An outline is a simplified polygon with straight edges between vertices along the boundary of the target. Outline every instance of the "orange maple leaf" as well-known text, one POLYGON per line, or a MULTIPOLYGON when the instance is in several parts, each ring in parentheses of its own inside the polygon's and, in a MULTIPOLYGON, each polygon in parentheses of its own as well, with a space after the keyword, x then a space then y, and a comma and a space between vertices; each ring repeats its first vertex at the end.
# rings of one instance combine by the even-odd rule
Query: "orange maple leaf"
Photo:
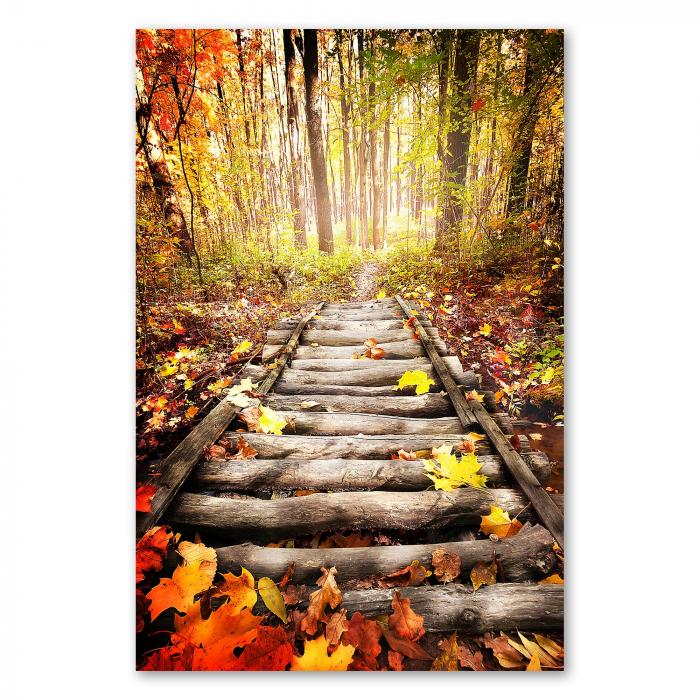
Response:
POLYGON ((149 484, 138 484, 136 491, 136 508, 137 512, 151 512, 151 502, 155 494, 159 489, 159 487, 149 484))

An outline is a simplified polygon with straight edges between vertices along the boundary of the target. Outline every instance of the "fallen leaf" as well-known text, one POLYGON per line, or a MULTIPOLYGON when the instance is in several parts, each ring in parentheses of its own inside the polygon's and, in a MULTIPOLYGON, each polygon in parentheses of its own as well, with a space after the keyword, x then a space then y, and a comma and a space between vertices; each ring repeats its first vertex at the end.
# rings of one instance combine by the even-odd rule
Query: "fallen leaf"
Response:
POLYGON ((493 651, 494 656, 503 668, 512 669, 521 669, 525 667, 523 656, 515 649, 510 645, 508 637, 502 633, 499 637, 495 637, 487 633, 484 637, 485 646, 493 651))
POLYGON ((483 662, 483 654, 480 650, 472 651, 470 644, 458 644, 458 657, 461 668, 470 668, 474 671, 485 671, 487 670, 483 662))
POLYGON ((172 607, 181 612, 185 612, 194 602, 194 597, 211 587, 216 570, 216 553, 214 549, 208 548, 203 545, 182 541, 178 547, 178 551, 185 561, 175 569, 171 578, 164 578, 146 595, 150 601, 151 620, 155 619, 165 610, 172 607))
POLYGON ((526 668, 526 671, 539 672, 542 670, 539 658, 539 656, 536 652, 532 657, 526 668))
POLYGON ((478 331, 482 336, 487 337, 491 335, 492 330, 492 326, 488 323, 484 323, 479 329, 479 331, 478 331))
POLYGON ((293 655, 293 646, 289 643, 285 630, 281 627, 267 627, 261 626, 258 630, 257 638, 250 644, 246 646, 240 656, 232 663, 231 670, 238 671, 283 671, 287 669, 292 661, 293 655))
POLYGON ((176 542, 178 536, 174 535, 170 527, 164 526, 157 526, 148 530, 136 544, 136 584, 145 579, 144 573, 158 571, 162 569, 163 561, 167 555, 168 548, 171 542, 176 542))
POLYGON ((419 370, 407 370, 399 379, 397 385, 393 387, 396 390, 400 390, 407 386, 412 386, 413 384, 416 388, 416 395, 420 395, 428 392, 431 385, 435 384, 434 380, 428 378, 426 372, 419 370))
POLYGON ((441 654, 435 658, 431 666, 431 671, 459 671, 458 660, 458 646, 455 631, 450 638, 442 640, 438 643, 438 648, 441 649, 441 654))
POLYGON ((292 656, 292 671, 345 671, 352 660, 355 650, 351 645, 340 644, 332 654, 328 656, 328 642, 323 634, 315 639, 304 641, 304 656, 292 656))
POLYGON ((320 622, 325 621, 326 607, 336 608, 342 601, 342 594, 336 583, 335 576, 337 570, 333 566, 329 571, 322 567, 321 570, 324 574, 316 581, 320 589, 311 594, 309 603, 305 617, 301 624, 301 630, 310 635, 315 635, 320 622))
POLYGON ((326 625, 326 637, 330 646, 335 646, 339 644, 342 636, 349 628, 349 622, 346 616, 346 611, 344 608, 332 614, 326 625))
POLYGON ((402 638, 386 626, 381 626, 384 637, 391 649, 409 658, 416 660, 428 660, 432 661, 433 657, 428 652, 423 649, 414 641, 402 638))
POLYGON ((391 457, 392 460, 400 460, 411 461, 417 459, 416 453, 412 451, 408 452, 402 449, 400 449, 397 454, 392 454, 391 457))
POLYGON ((438 580, 445 583, 451 582, 458 578, 461 572, 461 560, 459 554, 452 552, 447 552, 444 548, 440 547, 433 551, 432 556, 432 563, 435 575, 438 580))
POLYGON ((260 408, 261 415, 260 422, 260 427, 264 433, 271 433, 277 435, 282 435, 282 431, 287 424, 287 421, 269 408, 261 405, 260 408))
POLYGON ((359 652, 362 658, 370 669, 376 669, 378 665, 377 661, 377 657, 381 652, 381 645, 379 644, 382 634, 382 630, 379 624, 375 621, 367 619, 359 612, 355 612, 349 622, 347 630, 343 635, 343 642, 352 646, 359 652))
POLYGON ((136 494, 136 512, 151 512, 151 502, 154 496, 160 487, 148 484, 137 485, 136 494))
POLYGON ((198 407, 194 406, 189 406, 185 413, 185 417, 188 419, 191 419, 198 413, 199 409, 198 407))
POLYGON ((423 627, 423 617, 415 613, 411 608, 409 598, 402 598, 401 593, 395 589, 393 596, 391 606, 394 612, 389 616, 389 626, 392 631, 401 638, 412 641, 416 641, 424 635, 425 631, 423 627))
POLYGON ((252 609, 257 601, 257 594, 255 590, 255 582, 251 573, 241 566, 241 573, 238 577, 231 573, 223 573, 224 582, 216 587, 213 597, 226 597, 233 613, 237 613, 246 607, 252 609))
POLYGON ((559 574, 555 573, 542 580, 538 582, 540 585, 545 584, 557 584, 564 585, 564 580, 559 574))
POLYGON ((256 450, 250 446, 248 442, 243 437, 239 435, 237 441, 237 452, 229 458, 233 460, 246 460, 253 459, 258 454, 256 450))
POLYGON ((380 586, 386 588, 397 587, 415 586, 419 585, 429 577, 432 572, 427 569, 417 560, 413 560, 412 563, 395 572, 386 575, 380 578, 378 582, 380 586))
POLYGON ((483 585, 491 585, 496 583, 497 575, 497 567, 495 559, 491 563, 487 564, 480 561, 475 564, 470 573, 470 578, 475 592, 483 585))
POLYGON ((283 597, 274 581, 267 577, 264 577, 258 580, 258 591, 266 606, 272 613, 282 620, 283 624, 287 624, 287 613, 283 597))
POLYGON ((522 527, 522 523, 517 520, 511 521, 508 513, 497 506, 493 505, 490 508, 490 513, 486 516, 482 516, 481 520, 480 531, 487 535, 495 534, 502 539, 516 535, 522 527))
POLYGON ((485 488, 487 477, 479 473, 481 466, 475 453, 464 454, 460 459, 452 452, 452 448, 444 443, 441 447, 433 449, 432 453, 433 459, 423 460, 425 474, 433 481, 436 490, 450 491, 464 485, 469 485, 475 488, 485 488))
POLYGON ((380 300, 385 298, 386 296, 386 294, 384 290, 380 290, 377 295, 377 300, 380 300))
POLYGON ((388 661, 390 669, 394 671, 404 671, 403 662, 404 656, 399 652, 392 650, 388 650, 388 661))

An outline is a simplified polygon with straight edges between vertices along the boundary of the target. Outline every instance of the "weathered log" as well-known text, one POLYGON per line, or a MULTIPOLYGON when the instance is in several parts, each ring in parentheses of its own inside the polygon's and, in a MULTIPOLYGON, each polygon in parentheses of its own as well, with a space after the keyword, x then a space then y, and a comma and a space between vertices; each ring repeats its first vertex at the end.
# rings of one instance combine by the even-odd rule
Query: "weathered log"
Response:
MULTIPOLYGON (((408 370, 417 370, 430 371, 432 367, 431 363, 425 358, 405 359, 401 360, 381 359, 381 360, 329 358, 330 359, 293 359, 290 364, 291 369, 320 372, 363 371, 376 366, 380 362, 382 367, 389 368, 401 374, 408 370)), ((445 357, 446 364, 456 372, 462 372, 461 364, 456 356, 445 357)))
MULTIPOLYGON (((203 462, 197 467, 194 475, 195 483, 204 490, 253 492, 280 490, 309 489, 328 491, 381 490, 390 491, 419 491, 432 487, 433 483, 425 474, 423 463, 419 460, 390 460, 323 459, 315 460, 283 459, 256 459, 252 460, 232 460, 221 462, 203 462)), ((479 455, 478 459, 481 466, 480 473, 488 476, 488 487, 510 485, 510 477, 499 455, 479 455)), ((523 455, 538 478, 548 478, 551 468, 546 455, 540 451, 523 455)))
POLYGON ((414 492, 370 492, 318 493, 300 497, 272 500, 249 499, 241 500, 189 493, 181 493, 167 514, 167 522, 241 538, 273 539, 346 529, 409 530, 479 524, 481 516, 489 514, 491 505, 497 505, 512 514, 523 512, 518 516, 521 521, 529 521, 532 510, 525 507, 529 504, 518 491, 510 489, 485 489, 461 488, 450 492, 436 491, 414 492))
POLYGON ((340 395, 364 397, 368 397, 389 396, 393 397, 400 396, 409 396, 411 391, 407 388, 401 391, 397 391, 393 385, 377 386, 368 387, 362 386, 355 386, 324 384, 302 384, 295 382, 289 382, 282 379, 277 382, 274 389, 277 394, 289 395, 314 394, 340 395))
MULTIPOLYGON (((471 587, 458 584, 449 584, 442 586, 421 586, 400 589, 402 596, 410 599, 412 610, 423 617, 426 632, 443 632, 458 630, 470 635, 503 630, 541 631, 562 630, 564 622, 564 586, 512 583, 482 586, 475 593, 471 587)), ((393 591, 383 589, 370 589, 345 592, 342 605, 350 613, 359 612, 370 618, 392 613, 391 603, 393 591)))
MULTIPOLYGON (((315 346, 307 345, 299 346, 295 354, 295 359, 352 359, 354 354, 361 354, 368 349, 363 345, 334 346, 315 346)), ((402 342, 382 343, 381 346, 385 353, 384 360, 395 360, 427 357, 422 345, 412 340, 407 340, 402 342)), ((264 363, 281 349, 282 345, 266 344, 263 349, 262 358, 264 363)), ((435 345, 439 355, 448 355, 448 350, 444 341, 436 340, 435 345)))
MULTIPOLYGON (((368 361, 364 371, 358 371, 352 370, 336 372, 330 371, 319 372, 291 369, 285 369, 280 377, 282 381, 298 384, 320 385, 324 384, 354 386, 382 386, 396 384, 404 372, 400 369, 395 369, 392 365, 392 361, 385 362, 381 361, 368 361)), ((450 365, 449 369, 453 379, 458 384, 472 388, 479 385, 474 371, 463 372, 460 367, 456 369, 450 365)), ((432 369, 427 368, 426 375, 435 382, 430 387, 430 391, 441 391, 442 383, 432 369)))
POLYGON ((397 307, 397 301, 392 297, 385 297, 387 298, 361 301, 339 302, 327 303, 326 307, 333 310, 342 310, 376 308, 393 308, 397 307))
MULTIPOLYGON (((308 345, 314 343, 325 346, 342 346, 363 344, 369 336, 362 331, 357 331, 350 328, 341 331, 329 330, 305 330, 301 337, 301 344, 308 345)), ((373 336, 380 346, 386 343, 412 340, 417 343, 413 336, 413 330, 400 328, 394 329, 381 330, 373 336)), ((288 331, 284 330, 269 330, 267 334, 266 343, 272 345, 283 345, 287 340, 288 331)), ((430 336, 439 339, 438 330, 431 328, 426 331, 430 336)))
POLYGON ((270 394, 265 400, 266 405, 276 410, 296 411, 368 413, 386 415, 413 417, 445 417, 453 414, 452 404, 446 396, 436 393, 428 393, 418 396, 384 396, 380 398, 372 398, 342 395, 308 394, 294 396, 290 395, 270 394))
POLYGON ((363 310, 359 309, 344 311, 337 309, 332 309, 328 311, 320 313, 323 317, 336 320, 390 320, 403 317, 400 308, 388 308, 386 309, 373 309, 363 310))
MULTIPOLYGON (((279 436, 270 434, 227 432, 226 437, 235 441, 240 434, 257 451, 259 459, 281 459, 285 458, 304 459, 332 459, 339 458, 366 459, 388 459, 400 450, 412 451, 427 450, 445 444, 455 447, 465 440, 463 434, 433 436, 429 435, 383 435, 343 436, 283 435, 279 436)), ((496 453, 493 447, 488 441, 480 441, 476 443, 476 455, 496 453)), ((521 436, 521 451, 530 452, 529 442, 525 436, 521 436)))
POLYGON ((458 432, 463 427, 458 417, 430 418, 412 418, 361 413, 316 413, 301 411, 280 411, 279 415, 293 425, 292 431, 299 435, 317 435, 326 436, 404 434, 449 435, 458 432))
POLYGON ((295 565, 292 581, 299 583, 310 583, 318 578, 321 567, 337 569, 336 579, 341 582, 375 575, 382 576, 398 570, 416 560, 428 568, 432 568, 432 553, 439 547, 460 556, 463 575, 467 577, 471 568, 479 561, 489 562, 496 553, 502 566, 505 578, 510 582, 537 580, 546 577, 552 570, 556 562, 556 555, 553 549, 554 541, 549 532, 539 525, 530 526, 526 524, 518 535, 494 543, 490 539, 450 542, 435 544, 322 549, 274 548, 261 547, 249 543, 216 549, 219 572, 237 570, 242 566, 251 572, 255 578, 266 577, 279 581, 293 561, 295 565))
MULTIPOLYGON (((372 337, 376 333, 388 330, 395 330, 405 328, 402 319, 388 320, 362 321, 349 321, 335 320, 324 318, 313 319, 306 327, 311 330, 333 330, 338 331, 351 330, 357 332, 366 333, 366 337, 372 337)), ((292 324, 286 321, 281 321, 274 326, 274 330, 287 330, 291 328, 292 324)))

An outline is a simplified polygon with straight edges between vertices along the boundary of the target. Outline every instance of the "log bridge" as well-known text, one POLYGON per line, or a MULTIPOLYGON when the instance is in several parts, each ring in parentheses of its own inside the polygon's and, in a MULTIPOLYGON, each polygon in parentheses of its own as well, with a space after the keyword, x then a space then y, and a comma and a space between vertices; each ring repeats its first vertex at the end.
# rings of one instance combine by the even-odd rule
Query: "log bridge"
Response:
MULTIPOLYGON (((285 417, 294 428, 281 435, 241 432, 236 416, 241 409, 225 398, 209 413, 147 479, 159 488, 152 501, 152 512, 137 515, 137 537, 161 520, 184 532, 202 532, 217 545, 219 572, 246 567, 255 577, 268 576, 277 581, 295 561, 294 583, 312 583, 319 575, 319 568, 336 566, 338 582, 389 574, 417 560, 428 566, 437 546, 460 555, 463 581, 401 589, 430 631, 476 633, 492 630, 560 630, 563 626, 563 585, 537 585, 556 565, 555 542, 564 550, 562 497, 551 497, 540 484, 551 474, 548 460, 521 436, 518 451, 510 443, 513 427, 507 415, 501 413, 487 391, 483 405, 466 392, 479 386, 478 376, 461 368, 427 318, 398 297, 368 302, 318 305, 301 317, 281 320, 268 334, 261 365, 248 364, 239 377, 256 381, 264 403, 285 417), (433 490, 419 460, 391 460, 399 450, 416 451, 447 444, 457 446, 471 430, 487 435, 475 450, 488 480, 486 489, 461 488, 448 492, 433 490), (342 548, 269 548, 264 545, 280 539, 359 530, 391 533, 393 541, 423 542, 381 546, 342 548), (473 538, 481 517, 487 513, 496 504, 526 523, 518 535, 501 540, 473 538), (204 450, 225 435, 234 439, 241 435, 258 452, 255 459, 205 462, 204 450), (497 555, 503 582, 472 591, 468 573, 477 561, 489 561, 497 555), (407 369, 423 369, 434 382, 427 394, 393 388, 407 369), (365 351, 364 340, 372 337, 386 353, 382 360, 357 360, 352 356, 365 351), (294 496, 295 490, 313 490, 310 495, 294 496), (269 498, 272 492, 290 497, 269 498)), ((378 615, 392 611, 390 590, 347 590, 343 604, 348 610, 378 615)))

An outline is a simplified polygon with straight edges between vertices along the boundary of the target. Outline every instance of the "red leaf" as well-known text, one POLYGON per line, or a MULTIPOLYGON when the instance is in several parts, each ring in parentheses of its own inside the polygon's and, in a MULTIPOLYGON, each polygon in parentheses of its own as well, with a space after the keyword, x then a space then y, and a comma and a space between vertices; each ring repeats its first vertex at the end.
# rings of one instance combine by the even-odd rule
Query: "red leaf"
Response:
POLYGON ((156 492, 158 491, 159 487, 148 484, 143 485, 137 485, 136 494, 136 510, 139 512, 151 512, 151 502, 156 492))
POLYGON ((292 647, 287 638, 285 630, 281 627, 262 627, 258 628, 258 635, 255 641, 245 647, 243 652, 230 668, 239 671, 284 671, 292 661, 292 647))
POLYGON ((475 113, 482 109, 485 105, 485 101, 481 98, 477 98, 472 104, 471 110, 475 113))

